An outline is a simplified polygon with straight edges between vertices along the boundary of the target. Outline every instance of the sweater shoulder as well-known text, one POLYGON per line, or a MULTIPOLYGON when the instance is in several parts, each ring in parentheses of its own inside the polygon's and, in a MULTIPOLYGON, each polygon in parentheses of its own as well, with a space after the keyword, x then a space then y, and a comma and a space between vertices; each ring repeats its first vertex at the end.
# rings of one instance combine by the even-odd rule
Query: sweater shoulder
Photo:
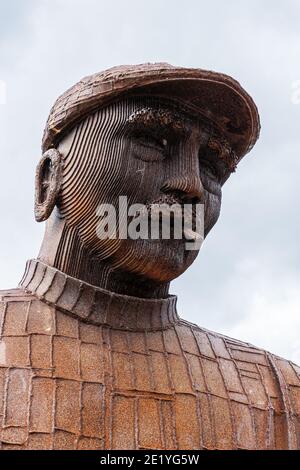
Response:
POLYGON ((282 378, 288 386, 300 387, 300 367, 291 361, 281 357, 266 350, 258 347, 250 343, 233 338, 198 326, 185 320, 181 320, 177 327, 180 337, 186 338, 186 343, 191 342, 195 342, 199 350, 201 355, 207 356, 213 359, 225 359, 233 361, 236 365, 241 367, 250 368, 250 363, 256 366, 261 366, 259 370, 264 370, 263 366, 271 368, 278 379, 282 378), (187 340, 188 335, 188 331, 190 335, 190 341, 187 340))
POLYGON ((8 303, 11 302, 18 302, 31 301, 35 297, 31 294, 26 292, 25 289, 21 288, 16 288, 12 289, 0 290, 0 302, 8 303))

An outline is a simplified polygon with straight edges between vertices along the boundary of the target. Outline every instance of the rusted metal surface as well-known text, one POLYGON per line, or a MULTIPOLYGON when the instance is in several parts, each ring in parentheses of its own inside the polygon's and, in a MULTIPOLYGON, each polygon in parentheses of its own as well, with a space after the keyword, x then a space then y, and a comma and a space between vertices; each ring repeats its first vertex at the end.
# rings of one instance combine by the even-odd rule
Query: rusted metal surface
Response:
POLYGON ((115 204, 120 195, 126 195, 130 204, 143 203, 147 212, 154 203, 201 203, 205 205, 204 231, 205 237, 215 224, 220 214, 222 186, 243 156, 254 145, 259 133, 259 119, 255 103, 236 81, 222 74, 161 64, 117 67, 84 79, 59 98, 51 111, 44 135, 43 147, 44 153, 37 170, 35 215, 38 221, 47 220, 45 235, 38 259, 28 262, 20 288, 0 293, 0 448, 8 449, 300 449, 300 369, 294 364, 250 345, 203 329, 180 318, 176 309, 176 296, 169 296, 169 284, 190 266, 199 252, 186 252, 183 240, 102 240, 96 234, 98 203, 115 204))
POLYGON ((297 448, 299 444, 300 369, 291 363, 252 346, 208 331, 180 319, 177 314, 175 296, 161 301, 148 300, 147 311, 142 312, 142 300, 114 294, 84 284, 33 260, 29 263, 22 289, 12 292, 2 292, 1 311, 0 376, 2 429, 0 437, 2 449, 238 449, 270 449, 297 448))

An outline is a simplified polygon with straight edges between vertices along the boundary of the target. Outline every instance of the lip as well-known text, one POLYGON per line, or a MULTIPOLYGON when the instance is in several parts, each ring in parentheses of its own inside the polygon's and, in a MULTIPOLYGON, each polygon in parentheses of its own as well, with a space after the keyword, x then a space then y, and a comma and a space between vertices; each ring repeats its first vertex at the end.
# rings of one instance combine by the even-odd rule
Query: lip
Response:
POLYGON ((185 223, 187 212, 187 208, 181 203, 172 201, 172 205, 170 202, 163 202, 160 200, 159 202, 155 202, 151 204, 147 204, 139 213, 138 215, 132 217, 131 220, 138 218, 141 220, 147 220, 148 226, 149 228, 154 221, 159 221, 159 238, 162 239, 162 221, 166 220, 169 225, 170 233, 174 235, 174 229, 177 222, 181 227, 182 238, 176 239, 172 236, 170 236, 170 240, 183 240, 191 242, 194 241, 198 241, 202 239, 201 235, 191 228, 196 226, 196 211, 194 206, 189 211, 189 223, 187 227, 185 223))

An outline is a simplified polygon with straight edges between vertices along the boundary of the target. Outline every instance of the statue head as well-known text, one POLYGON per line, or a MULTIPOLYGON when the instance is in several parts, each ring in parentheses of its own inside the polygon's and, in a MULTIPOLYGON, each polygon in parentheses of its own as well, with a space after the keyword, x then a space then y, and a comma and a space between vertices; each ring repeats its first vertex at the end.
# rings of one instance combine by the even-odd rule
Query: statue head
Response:
POLYGON ((187 249, 187 241, 200 236, 195 228, 196 208, 199 204, 203 209, 202 229, 205 237, 217 221, 220 212, 222 187, 242 157, 254 144, 258 136, 259 122, 256 107, 247 93, 230 77, 202 70, 177 68, 164 64, 146 65, 116 68, 84 79, 59 98, 50 113, 43 140, 43 156, 37 168, 35 213, 37 221, 48 220, 45 239, 40 257, 73 276, 101 286, 117 290, 123 279, 132 284, 139 286, 129 291, 142 297, 147 289, 163 296, 169 282, 185 271, 198 255, 198 249, 187 249), (153 239, 149 225, 148 237, 138 238, 128 236, 128 223, 135 227, 148 219, 158 205, 175 208, 171 216, 170 236, 163 238, 161 232, 153 239), (185 216, 184 207, 189 207, 191 224, 190 231, 182 224, 182 237, 174 237, 174 225, 179 215, 185 216), (117 227, 113 237, 99 237, 99 228, 111 225, 117 227), (109 208, 116 209, 109 214, 109 208))

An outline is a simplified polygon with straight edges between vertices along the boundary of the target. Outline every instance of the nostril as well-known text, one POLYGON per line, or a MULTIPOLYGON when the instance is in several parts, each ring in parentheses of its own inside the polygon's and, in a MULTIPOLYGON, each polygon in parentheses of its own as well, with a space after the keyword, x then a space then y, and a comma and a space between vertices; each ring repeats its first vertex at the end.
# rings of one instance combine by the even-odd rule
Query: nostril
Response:
POLYGON ((200 196, 196 196, 191 199, 191 204, 195 205, 201 203, 201 198, 200 196))
POLYGON ((190 204, 194 205, 200 203, 200 198, 198 195, 194 195, 181 190, 175 189, 171 190, 171 189, 167 190, 163 190, 164 193, 168 195, 173 199, 185 204, 190 204))
POLYGON ((193 196, 187 193, 183 199, 184 203, 189 204, 195 205, 200 203, 201 202, 201 198, 198 196, 193 196))
POLYGON ((164 193, 173 195, 178 197, 182 201, 186 203, 199 203, 203 197, 203 186, 201 181, 199 177, 194 175, 186 175, 176 178, 174 178, 165 182, 161 189, 164 193))

